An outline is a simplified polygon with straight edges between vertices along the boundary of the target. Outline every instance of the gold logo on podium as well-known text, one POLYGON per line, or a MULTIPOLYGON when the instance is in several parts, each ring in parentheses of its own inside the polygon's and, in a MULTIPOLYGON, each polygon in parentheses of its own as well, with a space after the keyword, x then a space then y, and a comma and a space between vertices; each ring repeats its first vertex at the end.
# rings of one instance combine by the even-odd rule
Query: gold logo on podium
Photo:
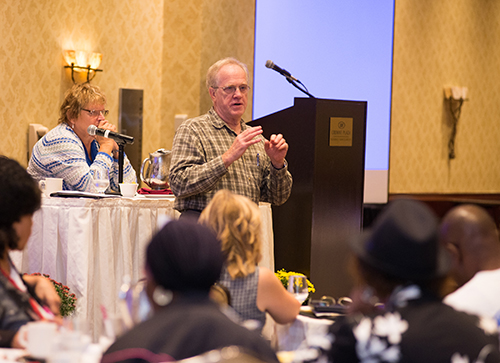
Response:
POLYGON ((333 146, 352 147, 353 118, 330 117, 330 135, 329 146, 333 146))

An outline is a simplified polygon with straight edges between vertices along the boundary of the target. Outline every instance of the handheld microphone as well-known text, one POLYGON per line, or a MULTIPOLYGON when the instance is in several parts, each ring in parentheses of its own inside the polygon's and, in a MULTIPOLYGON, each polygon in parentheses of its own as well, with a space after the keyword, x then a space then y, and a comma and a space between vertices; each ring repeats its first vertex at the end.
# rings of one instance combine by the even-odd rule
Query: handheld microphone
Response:
POLYGON ((269 60, 267 60, 265 66, 276 71, 287 78, 292 80, 294 81, 298 81, 295 77, 291 76, 291 74, 286 70, 281 68, 273 63, 273 61, 269 60))
POLYGON ((88 134, 94 136, 96 135, 112 139, 119 144, 133 144, 135 138, 127 135, 121 134, 108 130, 106 130, 98 128, 94 125, 90 125, 87 129, 88 134))

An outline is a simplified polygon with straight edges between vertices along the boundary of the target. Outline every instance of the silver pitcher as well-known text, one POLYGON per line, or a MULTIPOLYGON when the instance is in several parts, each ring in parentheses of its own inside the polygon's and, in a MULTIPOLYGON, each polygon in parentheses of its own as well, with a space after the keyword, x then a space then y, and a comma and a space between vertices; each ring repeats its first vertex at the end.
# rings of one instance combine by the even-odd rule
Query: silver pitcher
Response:
POLYGON ((168 188, 169 184, 169 171, 171 159, 171 151, 162 148, 150 154, 149 158, 144 159, 141 166, 140 175, 141 180, 153 190, 159 190, 168 188))

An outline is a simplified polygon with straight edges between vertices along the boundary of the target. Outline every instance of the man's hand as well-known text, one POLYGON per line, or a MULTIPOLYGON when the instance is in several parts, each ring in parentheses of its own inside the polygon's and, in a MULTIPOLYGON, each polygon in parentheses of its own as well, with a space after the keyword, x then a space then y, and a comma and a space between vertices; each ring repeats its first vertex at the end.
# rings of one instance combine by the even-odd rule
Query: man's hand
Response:
POLYGON ((60 315, 60 308, 61 300, 51 281, 44 277, 38 276, 24 275, 23 278, 26 283, 33 288, 35 293, 40 299, 44 304, 48 306, 54 315, 60 315))
POLYGON ((242 156, 249 146, 253 145, 261 141, 261 139, 255 137, 262 134, 262 126, 256 126, 245 130, 238 135, 229 149, 222 155, 222 159, 227 169, 231 164, 242 156))
POLYGON ((285 158, 288 150, 288 145, 281 134, 276 135, 272 134, 269 141, 265 140, 265 150, 267 154, 270 158, 273 165, 276 169, 280 169, 284 167, 285 158))

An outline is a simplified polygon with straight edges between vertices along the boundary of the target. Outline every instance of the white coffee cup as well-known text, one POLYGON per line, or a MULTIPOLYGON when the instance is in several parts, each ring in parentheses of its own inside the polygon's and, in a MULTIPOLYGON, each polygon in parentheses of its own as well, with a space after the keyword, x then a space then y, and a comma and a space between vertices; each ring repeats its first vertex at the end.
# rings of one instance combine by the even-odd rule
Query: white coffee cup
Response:
POLYGON ((63 179, 61 178, 47 178, 44 180, 40 180, 39 182, 39 186, 40 188, 43 192, 45 196, 49 197, 51 193, 55 192, 60 191, 63 189, 63 179))
POLYGON ((57 326, 54 322, 40 321, 35 322, 29 322, 21 328, 19 335, 19 340, 21 344, 25 346, 31 356, 45 359, 51 355, 56 338, 57 330, 57 326))
POLYGON ((136 183, 120 183, 119 185, 122 196, 127 197, 134 197, 136 193, 138 186, 138 184, 136 183))

